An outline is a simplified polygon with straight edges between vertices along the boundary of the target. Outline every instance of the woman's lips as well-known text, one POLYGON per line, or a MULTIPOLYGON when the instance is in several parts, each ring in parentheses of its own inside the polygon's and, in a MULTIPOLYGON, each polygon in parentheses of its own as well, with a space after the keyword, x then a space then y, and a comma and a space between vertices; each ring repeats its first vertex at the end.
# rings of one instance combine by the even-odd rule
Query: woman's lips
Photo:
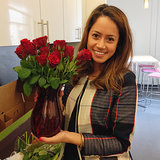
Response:
POLYGON ((101 55, 106 54, 104 52, 94 51, 95 53, 101 55))

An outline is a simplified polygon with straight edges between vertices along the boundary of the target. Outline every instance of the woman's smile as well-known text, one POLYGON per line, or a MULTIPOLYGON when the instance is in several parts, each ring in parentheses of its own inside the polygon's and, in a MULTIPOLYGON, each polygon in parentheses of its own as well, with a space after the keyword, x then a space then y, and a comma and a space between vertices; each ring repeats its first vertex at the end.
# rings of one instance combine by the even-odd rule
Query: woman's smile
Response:
POLYGON ((95 51, 94 50, 95 54, 99 55, 103 55, 107 53, 105 52, 95 51))

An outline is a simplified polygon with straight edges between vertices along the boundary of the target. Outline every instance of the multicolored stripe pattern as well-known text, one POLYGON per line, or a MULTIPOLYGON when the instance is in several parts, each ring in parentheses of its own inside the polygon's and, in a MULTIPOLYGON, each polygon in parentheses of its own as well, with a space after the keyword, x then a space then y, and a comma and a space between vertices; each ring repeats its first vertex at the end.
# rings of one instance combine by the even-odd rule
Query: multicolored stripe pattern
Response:
MULTIPOLYGON (((116 93, 111 90, 111 93, 106 90, 97 89, 89 82, 83 96, 81 100, 78 119, 78 128, 79 132, 83 134, 85 142, 85 146, 81 152, 82 154, 87 160, 92 159, 96 160, 97 159, 103 160, 107 159, 112 160, 118 159, 119 160, 123 159, 124 160, 129 160, 129 156, 128 152, 131 145, 132 140, 134 131, 136 110, 137 104, 137 91, 135 75, 131 72, 127 72, 124 76, 124 83, 122 84, 120 92, 116 93)), ((87 77, 81 79, 79 84, 73 88, 70 86, 65 86, 63 101, 66 106, 65 129, 67 129, 70 117, 74 107, 76 100, 82 89, 87 77)))

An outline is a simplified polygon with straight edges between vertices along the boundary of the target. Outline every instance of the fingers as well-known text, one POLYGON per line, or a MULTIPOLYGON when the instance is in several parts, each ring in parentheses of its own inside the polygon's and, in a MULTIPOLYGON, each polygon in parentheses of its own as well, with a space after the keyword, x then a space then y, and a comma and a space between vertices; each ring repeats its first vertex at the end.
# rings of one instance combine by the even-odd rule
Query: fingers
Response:
POLYGON ((60 137, 56 135, 52 137, 41 137, 40 136, 39 141, 42 142, 49 144, 55 144, 63 142, 62 141, 61 137, 60 137))
POLYGON ((52 139, 52 136, 51 138, 45 137, 40 137, 39 140, 40 141, 45 143, 52 144, 54 143, 52 139))
POLYGON ((39 141, 39 140, 31 131, 31 134, 34 139, 32 142, 33 143, 38 143, 39 141))

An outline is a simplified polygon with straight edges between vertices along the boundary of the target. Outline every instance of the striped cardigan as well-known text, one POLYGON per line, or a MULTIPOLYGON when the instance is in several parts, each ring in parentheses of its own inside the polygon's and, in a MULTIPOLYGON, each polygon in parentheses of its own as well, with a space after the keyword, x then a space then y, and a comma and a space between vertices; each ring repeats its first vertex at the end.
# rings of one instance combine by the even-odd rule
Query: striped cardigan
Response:
MULTIPOLYGON (((134 131, 135 120, 137 101, 137 92, 135 76, 133 72, 127 72, 124 76, 124 82, 122 85, 119 93, 114 93, 113 91, 109 92, 106 90, 98 89, 93 85, 89 82, 82 97, 78 117, 78 131, 83 134, 84 138, 84 147, 81 152, 82 156, 87 160, 103 160, 107 159, 112 160, 129 160, 129 156, 128 152, 131 145, 133 135, 134 131)), ((66 86, 64 91, 63 102, 66 106, 65 119, 65 129, 67 130, 71 114, 75 105, 76 100, 82 89, 87 78, 88 77, 84 77, 80 79, 80 83, 73 88, 69 85, 66 86)))

